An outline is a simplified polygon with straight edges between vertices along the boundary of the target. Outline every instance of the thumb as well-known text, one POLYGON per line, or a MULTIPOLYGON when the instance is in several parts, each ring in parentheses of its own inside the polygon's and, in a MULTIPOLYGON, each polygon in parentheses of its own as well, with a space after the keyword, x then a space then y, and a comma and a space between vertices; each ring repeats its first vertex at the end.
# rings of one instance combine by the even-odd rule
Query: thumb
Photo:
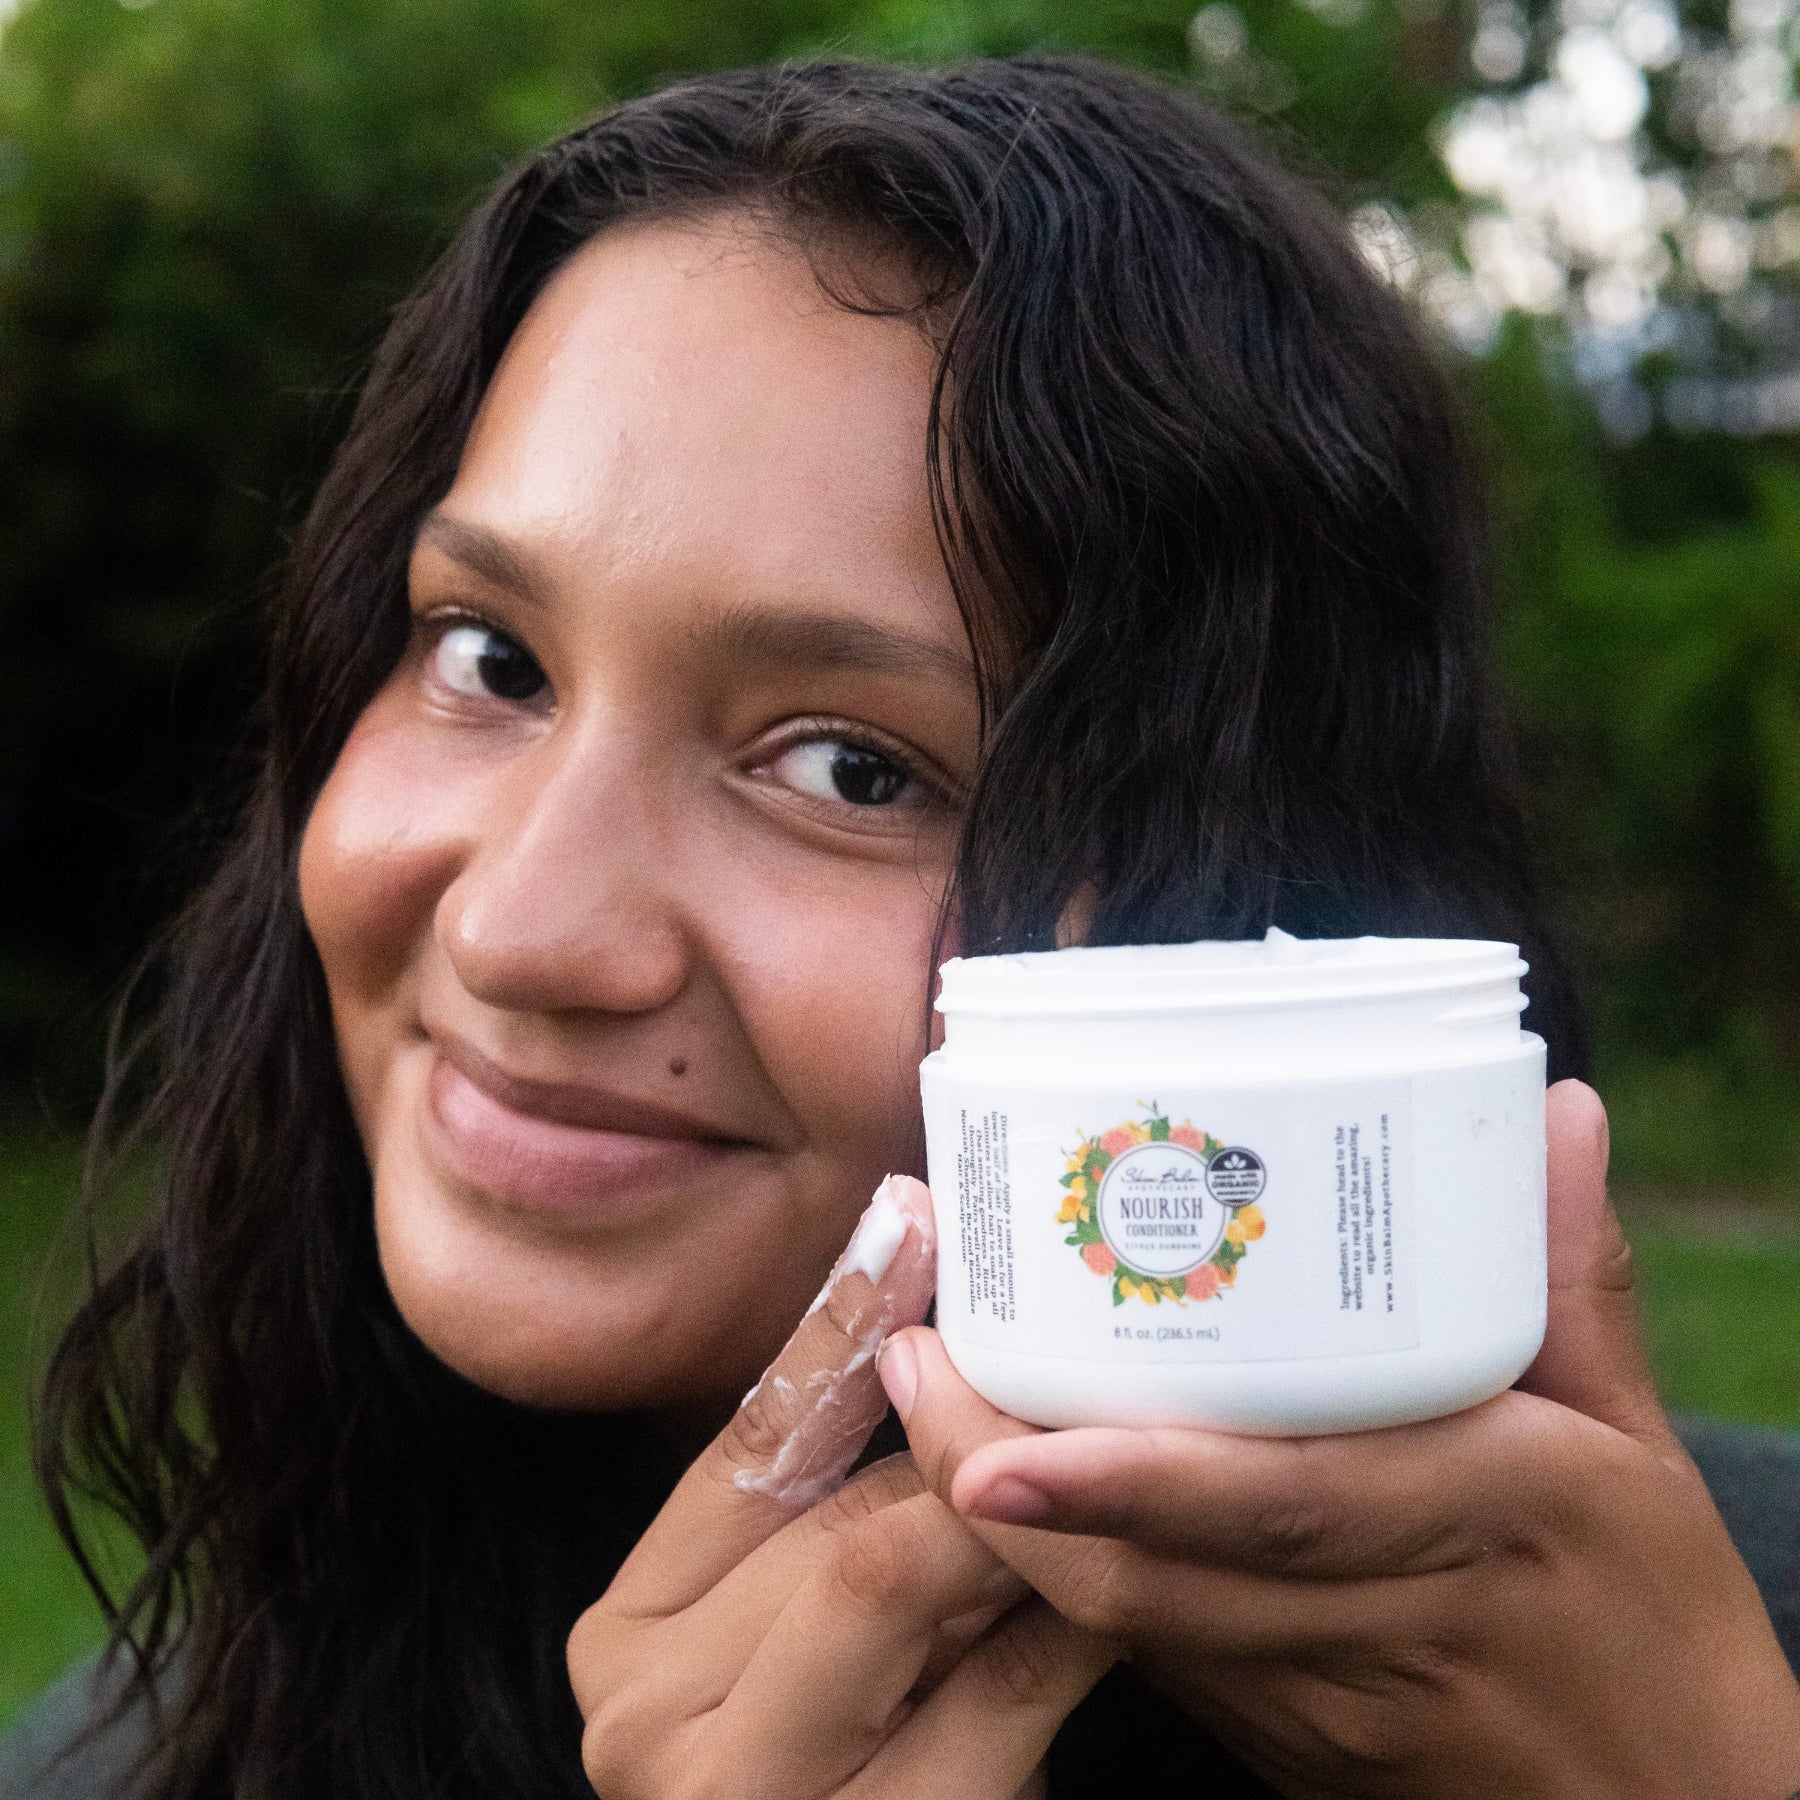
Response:
POLYGON ((1637 1315, 1631 1252, 1605 1189, 1610 1139, 1605 1109, 1593 1088, 1569 1079, 1550 1087, 1546 1101, 1549 1310, 1542 1349, 1517 1386, 1583 1413, 1639 1439, 1665 1438, 1668 1430, 1657 1398, 1637 1315))

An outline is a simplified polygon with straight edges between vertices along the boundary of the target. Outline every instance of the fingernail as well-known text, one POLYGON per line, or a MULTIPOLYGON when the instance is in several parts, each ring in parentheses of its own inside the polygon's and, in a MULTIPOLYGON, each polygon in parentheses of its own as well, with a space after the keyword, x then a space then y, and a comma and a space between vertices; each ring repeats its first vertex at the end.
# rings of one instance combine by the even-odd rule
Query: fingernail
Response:
POLYGON ((890 1337, 883 1342, 877 1357, 877 1371, 890 1402, 904 1425, 907 1420, 916 1398, 918 1375, 917 1355, 911 1344, 902 1337, 890 1337))
POLYGON ((1019 1525, 1035 1525, 1049 1514, 1051 1507, 1050 1497, 1040 1489, 1015 1476, 1002 1474, 989 1481, 964 1507, 965 1512, 988 1522, 1019 1525))

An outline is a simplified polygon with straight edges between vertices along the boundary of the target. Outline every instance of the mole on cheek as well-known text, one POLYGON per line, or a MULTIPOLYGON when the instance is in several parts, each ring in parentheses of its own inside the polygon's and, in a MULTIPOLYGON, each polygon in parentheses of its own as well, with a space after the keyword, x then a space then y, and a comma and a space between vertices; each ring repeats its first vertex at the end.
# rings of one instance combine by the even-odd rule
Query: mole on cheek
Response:
POLYGON ((686 1059, 678 1057, 670 1060, 669 1069, 672 1076, 681 1077, 686 1073, 688 1065, 686 1059))

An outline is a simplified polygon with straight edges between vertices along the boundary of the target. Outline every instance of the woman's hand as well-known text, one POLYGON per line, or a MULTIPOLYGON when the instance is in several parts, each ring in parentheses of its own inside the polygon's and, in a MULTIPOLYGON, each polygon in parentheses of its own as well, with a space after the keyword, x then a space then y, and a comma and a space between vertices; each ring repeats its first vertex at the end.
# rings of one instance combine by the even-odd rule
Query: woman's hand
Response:
POLYGON ((878 1194, 825 1292, 728 1426, 687 1473, 604 1597, 579 1620, 569 1643, 570 1676, 585 1720, 584 1767, 603 1800, 855 1796, 859 1800, 1006 1800, 1034 1788, 1043 1753, 1062 1720, 1113 1659, 1113 1652, 1054 1612, 921 1481, 909 1457, 897 1456, 844 1479, 887 1407, 872 1362, 885 1333, 923 1317, 934 1281, 929 1195, 918 1182, 892 1177, 878 1194))
POLYGON ((1139 1668, 1289 1796, 1538 1800, 1784 1800, 1800 1782, 1800 1696, 1749 1576, 1657 1403, 1637 1335, 1626 1245, 1605 1198, 1606 1121, 1595 1095, 1566 1082, 1550 1092, 1551 1305, 1545 1347, 1520 1388, 1448 1420, 1349 1436, 1271 1442, 1190 1430, 1031 1430, 989 1408, 954 1372, 935 1333, 909 1330, 882 1354, 882 1372, 927 1479, 1034 1588, 1085 1629, 1123 1644, 1139 1668))

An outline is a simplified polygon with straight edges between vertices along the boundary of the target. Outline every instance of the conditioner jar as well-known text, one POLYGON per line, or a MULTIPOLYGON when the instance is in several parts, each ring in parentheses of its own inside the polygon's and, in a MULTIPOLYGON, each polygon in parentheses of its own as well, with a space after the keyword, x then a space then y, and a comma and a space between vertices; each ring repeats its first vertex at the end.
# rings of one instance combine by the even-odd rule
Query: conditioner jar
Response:
POLYGON ((1546 1306, 1544 1044, 1520 1028, 1522 963, 1513 945, 1463 940, 1299 940, 1273 930, 1263 941, 1085 949, 951 960, 940 971, 944 1042, 921 1066, 924 1112, 939 1243, 938 1327, 957 1369, 995 1406, 1038 1425, 1191 1424, 1266 1435, 1358 1430, 1447 1414, 1499 1393, 1529 1365, 1542 1339, 1546 1306))

